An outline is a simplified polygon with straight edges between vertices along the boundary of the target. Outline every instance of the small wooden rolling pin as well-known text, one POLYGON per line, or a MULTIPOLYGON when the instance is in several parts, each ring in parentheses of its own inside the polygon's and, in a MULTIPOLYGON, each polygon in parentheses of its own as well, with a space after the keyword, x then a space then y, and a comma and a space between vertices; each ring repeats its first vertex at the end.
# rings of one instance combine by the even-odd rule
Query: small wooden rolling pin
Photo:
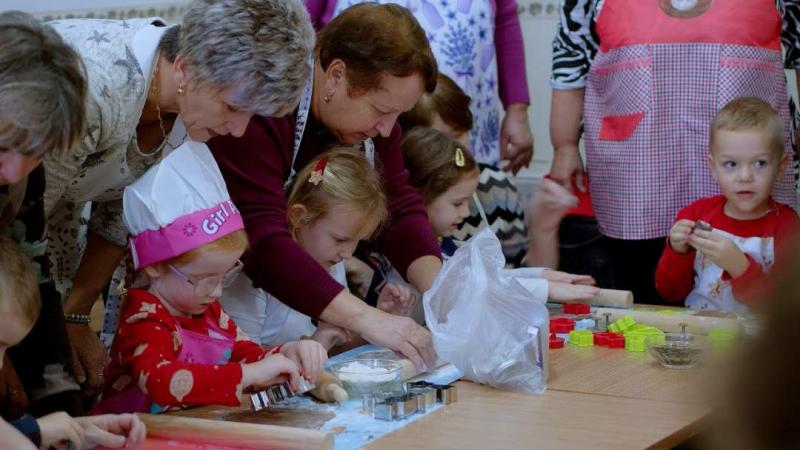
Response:
POLYGON ((284 449, 333 449, 333 435, 317 430, 280 426, 213 420, 163 415, 137 414, 147 427, 148 436, 164 439, 174 439, 182 441, 225 446, 231 446, 262 450, 279 448, 284 449))
POLYGON ((701 334, 707 334, 709 330, 718 328, 727 329, 738 329, 741 325, 740 321, 734 318, 714 317, 704 316, 696 314, 666 314, 655 311, 651 311, 623 310, 611 308, 597 308, 597 315, 601 317, 608 312, 611 323, 626 315, 630 315, 637 323, 654 326, 666 332, 682 332, 681 324, 687 324, 686 332, 701 334))
POLYGON ((316 382, 316 387, 310 391, 311 394, 320 400, 330 403, 333 402, 342 403, 348 399, 348 393, 345 391, 341 382, 335 375, 327 371, 323 371, 319 376, 316 382))
POLYGON ((620 308, 629 308, 633 306, 633 295, 631 291, 608 289, 600 288, 598 294, 590 298, 566 301, 548 299, 549 302, 560 303, 582 303, 600 306, 620 308))

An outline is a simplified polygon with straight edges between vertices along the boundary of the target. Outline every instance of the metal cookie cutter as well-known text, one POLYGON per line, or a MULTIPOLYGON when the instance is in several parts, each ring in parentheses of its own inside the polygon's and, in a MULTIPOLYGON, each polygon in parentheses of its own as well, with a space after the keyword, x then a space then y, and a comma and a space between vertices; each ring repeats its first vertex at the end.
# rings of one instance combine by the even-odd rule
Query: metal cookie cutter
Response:
POLYGON ((431 387, 411 387, 407 389, 409 394, 413 394, 417 396, 417 407, 418 411, 423 412, 429 407, 433 406, 437 400, 436 390, 431 387))
POLYGON ((254 393, 250 396, 251 406, 254 411, 258 411, 271 405, 283 402, 292 397, 301 395, 313 389, 315 385, 301 377, 298 391, 294 392, 291 388, 288 382, 269 387, 265 390, 254 393))
POLYGON ((418 412, 418 394, 403 394, 403 395, 386 398, 385 400, 375 405, 374 418, 381 420, 399 420, 410 416, 418 412))
POLYGON ((457 401, 457 389, 455 385, 440 385, 431 383, 424 381, 414 382, 406 383, 406 389, 407 391, 411 389, 425 387, 432 388, 436 394, 436 401, 445 405, 453 403, 457 401))
POLYGON ((712 228, 710 224, 704 221, 700 220, 697 220, 692 228, 692 233, 696 230, 712 231, 713 228, 712 228))
POLYGON ((364 395, 362 398, 362 405, 364 413, 368 415, 374 415, 375 411, 375 406, 379 403, 383 402, 387 398, 392 397, 396 393, 387 391, 388 392, 380 392, 369 394, 364 395))

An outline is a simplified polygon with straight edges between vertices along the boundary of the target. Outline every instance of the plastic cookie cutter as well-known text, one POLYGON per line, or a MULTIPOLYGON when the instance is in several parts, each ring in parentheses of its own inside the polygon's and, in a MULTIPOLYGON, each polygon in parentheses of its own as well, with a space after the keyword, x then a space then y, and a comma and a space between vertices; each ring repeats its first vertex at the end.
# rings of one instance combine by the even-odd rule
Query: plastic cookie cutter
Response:
POLYGON ((594 346, 594 336, 590 329, 582 329, 580 330, 574 330, 569 333, 568 343, 576 346, 583 347, 594 346))
POLYGON ((551 333, 550 337, 549 338, 549 347, 550 349, 554 349, 563 348, 564 346, 564 339, 557 336, 556 335, 555 333, 551 333))
POLYGON ((638 324, 634 328, 624 334, 625 342, 625 348, 627 351, 640 352, 645 352, 647 349, 647 342, 663 342, 665 338, 664 336, 664 332, 655 327, 647 326, 638 324))
POLYGON ((625 337, 619 333, 609 332, 605 332, 601 333, 594 333, 594 342, 596 346, 604 346, 610 348, 624 348, 625 344, 625 337))
POLYGON ((571 314, 580 315, 589 314, 591 309, 590 304, 580 303, 563 303, 563 312, 566 314, 571 314))
POLYGON ((568 318, 560 317, 555 318, 551 318, 549 322, 550 332, 553 333, 563 334, 568 333, 575 328, 575 322, 568 318))
POLYGON ((624 333, 633 327, 636 323, 632 316, 626 315, 608 325, 608 331, 618 333, 624 333))
POLYGON ((287 382, 272 386, 262 391, 251 394, 250 398, 251 406, 254 411, 258 411, 272 405, 284 402, 292 397, 301 395, 313 389, 315 385, 301 377, 299 383, 299 388, 295 393, 287 382))

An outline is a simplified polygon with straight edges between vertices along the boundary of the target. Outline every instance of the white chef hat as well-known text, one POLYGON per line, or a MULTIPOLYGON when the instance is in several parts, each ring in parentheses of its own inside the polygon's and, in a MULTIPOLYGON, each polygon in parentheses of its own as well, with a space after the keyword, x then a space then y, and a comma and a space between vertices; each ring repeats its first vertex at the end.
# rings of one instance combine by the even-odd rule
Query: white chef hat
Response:
POLYGON ((125 189, 123 196, 123 220, 131 235, 130 245, 134 263, 137 269, 170 259, 244 228, 240 213, 231 201, 223 178, 213 157, 205 144, 194 142, 186 142, 163 158, 161 162, 151 168, 139 179, 125 189))

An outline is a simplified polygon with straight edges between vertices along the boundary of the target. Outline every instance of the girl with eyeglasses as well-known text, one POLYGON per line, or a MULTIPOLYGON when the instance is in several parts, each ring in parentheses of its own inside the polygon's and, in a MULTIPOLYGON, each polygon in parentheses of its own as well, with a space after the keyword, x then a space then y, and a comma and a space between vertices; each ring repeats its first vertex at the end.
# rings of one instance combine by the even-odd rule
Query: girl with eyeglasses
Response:
POLYGON ((297 388, 301 376, 314 382, 328 358, 321 344, 311 340, 290 342, 267 350, 250 340, 222 308, 218 301, 224 284, 235 277, 243 266, 239 260, 248 245, 240 213, 232 202, 213 158, 205 145, 191 142, 180 147, 124 191, 123 198, 125 224, 131 233, 130 248, 135 268, 146 274, 150 285, 144 289, 129 289, 111 352, 111 362, 106 371, 103 397, 96 412, 142 412, 157 413, 193 405, 213 404, 239 406, 242 390, 289 381, 293 388, 297 388))

